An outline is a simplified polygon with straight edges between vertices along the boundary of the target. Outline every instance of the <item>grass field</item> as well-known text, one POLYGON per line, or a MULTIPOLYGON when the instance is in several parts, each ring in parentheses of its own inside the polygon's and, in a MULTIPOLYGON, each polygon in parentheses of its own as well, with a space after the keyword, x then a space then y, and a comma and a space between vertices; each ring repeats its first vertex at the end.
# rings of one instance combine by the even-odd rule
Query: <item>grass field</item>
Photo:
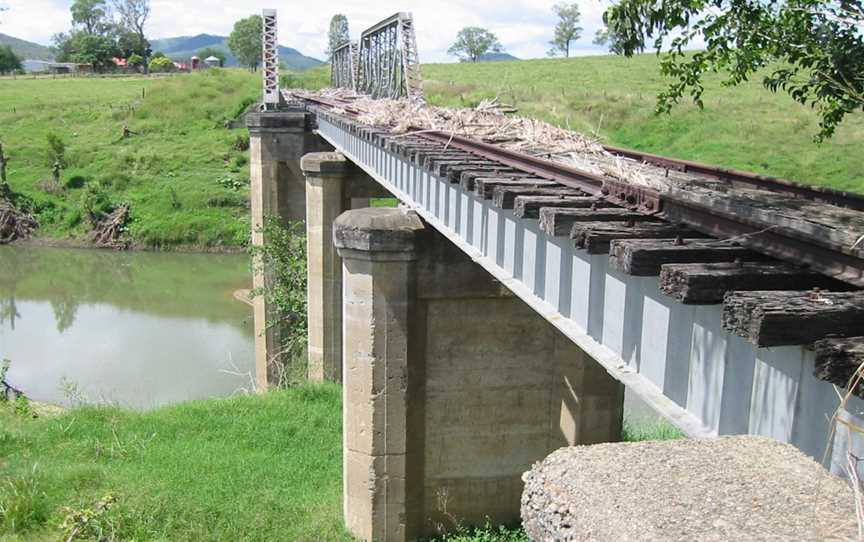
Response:
POLYGON ((0 80, 0 139, 11 161, 7 172, 12 189, 28 198, 41 224, 40 235, 48 238, 85 239, 89 227, 81 206, 85 198, 100 198, 111 204, 131 203, 130 235, 137 246, 207 248, 243 245, 248 237, 248 154, 235 147, 236 139, 245 137, 245 129, 225 130, 225 121, 234 118, 258 95, 259 78, 241 70, 212 70, 205 73, 161 79, 134 78, 108 79, 0 80), (63 172, 63 188, 61 192, 45 184, 52 177, 46 137, 53 132, 66 144, 68 168, 63 172), (122 139, 124 125, 137 135, 122 139))
MULTIPOLYGON (((786 94, 771 94, 756 80, 735 88, 722 87, 719 75, 706 75, 705 109, 701 110, 690 103, 683 103, 669 115, 654 115, 657 93, 665 88, 666 82, 660 74, 658 56, 647 54, 628 59, 614 56, 503 62, 423 65, 426 96, 431 104, 456 107, 472 107, 485 98, 497 98, 518 108, 522 114, 585 133, 598 135, 603 142, 670 156, 741 169, 844 190, 864 192, 864 114, 850 115, 833 139, 820 145, 812 142, 817 130, 817 117, 809 108, 798 105, 786 94)), ((328 84, 328 67, 323 67, 289 79, 309 89, 328 84)))
MULTIPOLYGON (((81 408, 56 417, 46 416, 35 419, 0 403, 0 542, 66 540, 77 523, 68 519, 89 514, 88 526, 73 539, 77 541, 161 540, 182 541, 352 541, 341 525, 341 410, 338 386, 308 386, 262 395, 190 403, 141 414, 109 408, 81 408), (100 502, 114 502, 107 510, 100 512, 100 502)), ((448 542, 528 542, 520 530, 489 528, 446 537, 448 542)))

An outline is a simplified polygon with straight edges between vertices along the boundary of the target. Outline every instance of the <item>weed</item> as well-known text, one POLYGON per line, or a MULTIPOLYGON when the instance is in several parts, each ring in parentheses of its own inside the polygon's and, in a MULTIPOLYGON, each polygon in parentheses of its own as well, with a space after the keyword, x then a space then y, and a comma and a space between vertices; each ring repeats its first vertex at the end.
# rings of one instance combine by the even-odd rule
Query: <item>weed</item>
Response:
POLYGON ((23 478, 13 478, 0 482, 0 533, 19 534, 42 526, 49 520, 50 512, 45 493, 41 488, 41 483, 37 475, 37 468, 35 464, 23 478))
POLYGON ((67 542, 76 541, 110 542, 116 540, 117 526, 111 512, 117 500, 113 494, 107 494, 91 506, 78 509, 67 508, 64 519, 60 526, 64 538, 67 542))

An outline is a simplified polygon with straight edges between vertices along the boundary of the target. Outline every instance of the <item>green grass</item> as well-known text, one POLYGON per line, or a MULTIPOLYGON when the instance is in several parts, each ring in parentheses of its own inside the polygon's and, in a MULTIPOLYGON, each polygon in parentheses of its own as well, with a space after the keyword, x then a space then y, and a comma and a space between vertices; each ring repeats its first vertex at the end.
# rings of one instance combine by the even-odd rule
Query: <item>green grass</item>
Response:
POLYGON ((0 80, 0 139, 11 158, 8 174, 12 189, 28 198, 41 224, 40 235, 48 238, 85 239, 89 228, 81 206, 85 193, 98 192, 114 204, 131 203, 130 233, 136 245, 148 247, 208 247, 244 246, 248 237, 248 154, 233 147, 238 138, 246 137, 245 129, 227 130, 224 125, 258 96, 259 78, 242 70, 210 70, 203 73, 159 79, 135 78, 109 79, 0 80), (66 143, 68 167, 63 173, 65 188, 62 193, 46 193, 43 182, 51 177, 51 162, 47 157, 47 134, 56 133, 66 143), (121 137, 124 125, 138 134, 127 139, 121 137))
POLYGON ((622 440, 626 442, 657 441, 658 440, 672 440, 686 438, 686 435, 668 422, 661 418, 651 422, 644 422, 635 423, 625 419, 622 434, 622 440))
MULTIPOLYGON (((669 83, 660 75, 658 56, 647 54, 628 59, 614 56, 503 62, 423 65, 423 72, 426 96, 431 104, 454 107, 472 107, 487 98, 495 98, 517 107, 522 114, 585 133, 598 135, 603 142, 690 160, 746 170, 839 189, 864 192, 864 153, 860 150, 864 136, 864 115, 856 114, 849 116, 833 139, 822 144, 814 144, 813 137, 817 132, 817 117, 811 109, 797 104, 786 94, 774 94, 764 89, 758 78, 734 89, 723 87, 719 75, 706 75, 705 110, 700 110, 691 103, 683 103, 669 115, 655 115, 656 96, 669 83)), ((308 88, 327 84, 327 66, 304 73, 291 79, 308 88)))
MULTIPOLYGON (((352 541, 342 524, 342 493, 341 410, 340 387, 308 385, 262 395, 188 403, 141 414, 113 408, 80 408, 57 416, 29 417, 0 402, 0 542, 67 540, 70 514, 87 514, 91 532, 114 533, 103 540, 238 541, 352 541), (100 513, 101 502, 114 503, 100 513)), ((487 526, 479 529, 467 529, 439 540, 449 542, 528 542, 520 529, 487 526)), ((100 540, 96 535, 79 537, 74 540, 100 540)))
POLYGON ((116 540, 311 540, 334 541, 350 539, 341 526, 341 414, 339 390, 336 386, 307 387, 259 396, 197 402, 141 414, 106 408, 88 408, 72 411, 58 417, 33 419, 13 414, 10 408, 0 405, 0 540, 65 540, 60 526, 69 509, 91 512, 100 500, 112 495, 117 500, 100 521, 116 531, 116 540))

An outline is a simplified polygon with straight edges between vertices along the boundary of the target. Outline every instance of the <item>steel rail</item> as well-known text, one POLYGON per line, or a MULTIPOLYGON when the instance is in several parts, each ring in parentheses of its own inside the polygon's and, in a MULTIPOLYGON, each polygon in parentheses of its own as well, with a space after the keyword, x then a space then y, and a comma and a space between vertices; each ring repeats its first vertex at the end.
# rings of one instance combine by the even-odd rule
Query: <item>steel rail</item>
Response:
MULTIPOLYGON (((864 288, 864 260, 848 248, 823 239, 808 238, 793 229, 776 226, 767 227, 763 224, 722 212, 709 206, 699 205, 650 189, 636 187, 608 177, 600 176, 555 162, 444 132, 416 129, 416 136, 456 149, 462 150, 545 179, 551 180, 639 211, 656 216, 673 223, 683 223, 700 232, 722 239, 735 238, 738 243, 759 252, 800 265, 804 264, 814 270, 842 281, 864 288)), ((308 99, 328 108, 342 110, 353 116, 360 115, 359 111, 350 107, 349 102, 316 98, 308 99)), ((788 185, 782 184, 775 189, 781 190, 788 185)), ((855 208, 854 203, 844 206, 855 208)))
POLYGON ((770 191, 786 193, 856 210, 864 210, 864 196, 824 187, 812 186, 785 179, 728 168, 708 165, 700 162, 671 158, 651 153, 607 145, 603 145, 604 149, 613 154, 637 160, 667 169, 707 176, 727 181, 747 183, 770 191))

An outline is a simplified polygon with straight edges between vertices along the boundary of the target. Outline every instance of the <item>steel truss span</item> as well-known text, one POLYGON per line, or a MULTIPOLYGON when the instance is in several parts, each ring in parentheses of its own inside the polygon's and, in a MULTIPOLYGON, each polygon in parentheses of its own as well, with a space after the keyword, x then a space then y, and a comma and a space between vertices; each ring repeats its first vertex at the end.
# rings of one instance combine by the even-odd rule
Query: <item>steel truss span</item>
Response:
POLYGON ((348 89, 377 98, 408 98, 414 100, 423 100, 422 78, 420 70, 413 16, 409 13, 398 13, 373 26, 362 33, 359 43, 346 43, 335 50, 332 58, 331 87, 348 89))

